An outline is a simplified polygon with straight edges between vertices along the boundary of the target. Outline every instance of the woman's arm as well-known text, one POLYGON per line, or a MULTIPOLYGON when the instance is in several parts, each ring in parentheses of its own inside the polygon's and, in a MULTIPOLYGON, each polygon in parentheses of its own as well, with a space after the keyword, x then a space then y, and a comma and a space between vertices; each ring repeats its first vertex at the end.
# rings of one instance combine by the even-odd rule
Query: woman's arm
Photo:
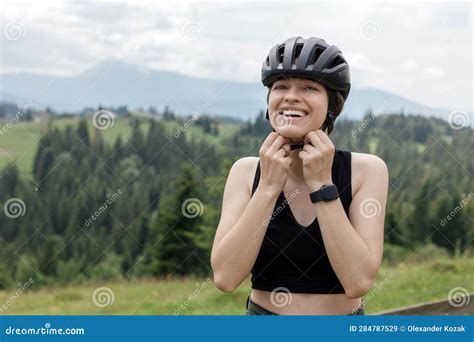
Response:
POLYGON ((272 213, 279 194, 260 183, 252 197, 248 187, 248 175, 255 173, 255 163, 251 156, 237 161, 230 170, 225 188, 223 197, 221 218, 216 233, 211 254, 211 264, 214 274, 214 282, 219 289, 225 292, 230 292, 237 288, 250 272, 258 255, 272 213))
POLYGON ((287 156, 290 150, 289 139, 282 136, 276 132, 272 132, 267 137, 259 150, 260 162, 260 182, 253 196, 250 192, 248 178, 250 174, 255 175, 254 163, 252 158, 243 158, 236 162, 230 170, 223 197, 222 212, 220 221, 216 234, 211 254, 211 264, 214 274, 214 281, 217 287, 226 292, 233 291, 248 275, 256 260, 278 196, 287 180, 289 170, 292 160, 287 156))
POLYGON ((384 221, 388 187, 388 170, 383 160, 376 156, 365 154, 359 154, 363 166, 359 173, 363 178, 360 186, 351 202, 348 219, 339 197, 337 200, 326 202, 322 201, 314 203, 324 242, 329 259, 334 270, 349 297, 358 298, 369 292, 380 267, 383 253, 384 221))

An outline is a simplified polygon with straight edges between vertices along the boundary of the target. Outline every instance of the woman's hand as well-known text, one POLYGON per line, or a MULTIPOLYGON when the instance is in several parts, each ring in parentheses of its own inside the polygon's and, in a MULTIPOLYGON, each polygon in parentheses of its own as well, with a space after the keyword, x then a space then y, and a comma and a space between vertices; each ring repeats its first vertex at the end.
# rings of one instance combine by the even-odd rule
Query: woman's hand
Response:
POLYGON ((260 163, 260 186, 269 189, 274 194, 279 194, 283 189, 288 177, 290 167, 292 160, 289 156, 291 152, 290 141, 289 139, 282 136, 277 132, 272 132, 267 137, 263 143, 259 151, 260 163))
POLYGON ((319 190, 322 185, 327 184, 332 184, 332 166, 334 157, 335 149, 334 145, 327 135, 321 130, 314 131, 310 131, 304 138, 305 144, 302 151, 299 152, 299 156, 303 162, 303 172, 305 183, 309 187, 311 192, 319 190))

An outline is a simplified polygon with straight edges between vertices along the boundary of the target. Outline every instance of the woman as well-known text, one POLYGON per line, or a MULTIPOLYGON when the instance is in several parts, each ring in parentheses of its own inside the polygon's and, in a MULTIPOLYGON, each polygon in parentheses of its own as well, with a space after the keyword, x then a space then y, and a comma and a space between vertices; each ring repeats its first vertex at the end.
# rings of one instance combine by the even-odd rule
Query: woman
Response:
POLYGON ((269 88, 267 118, 275 131, 267 136, 259 151, 259 157, 245 157, 235 162, 230 171, 224 191, 221 216, 212 248, 211 261, 216 287, 225 292, 232 292, 252 272, 252 291, 247 300, 247 315, 339 315, 364 314, 361 297, 370 290, 380 267, 383 251, 383 233, 385 209, 388 187, 388 170, 382 159, 369 154, 337 150, 328 136, 350 90, 349 68, 340 50, 321 39, 295 37, 273 47, 262 67, 262 83, 269 88))

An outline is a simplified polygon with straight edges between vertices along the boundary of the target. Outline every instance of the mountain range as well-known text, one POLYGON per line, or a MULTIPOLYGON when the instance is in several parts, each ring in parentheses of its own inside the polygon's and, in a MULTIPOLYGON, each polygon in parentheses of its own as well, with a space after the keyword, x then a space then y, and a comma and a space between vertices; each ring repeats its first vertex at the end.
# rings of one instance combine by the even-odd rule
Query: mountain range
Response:
MULTIPOLYGON (((14 102, 21 106, 28 102, 35 108, 49 107, 58 112, 78 112, 87 107, 114 107, 125 105, 130 109, 154 107, 160 110, 167 106, 178 115, 188 115, 194 113, 229 116, 246 120, 254 117, 261 110, 266 109, 266 88, 260 83, 247 83, 234 81, 216 80, 199 78, 172 72, 153 70, 115 60, 108 60, 99 63, 79 75, 63 77, 29 73, 1 74, 0 101, 14 102)), ((402 111, 406 114, 417 114, 425 116, 447 117, 452 110, 431 107, 380 89, 368 88, 358 88, 353 86, 342 115, 349 119, 361 119, 370 107, 375 115, 387 112, 391 113, 402 111)))

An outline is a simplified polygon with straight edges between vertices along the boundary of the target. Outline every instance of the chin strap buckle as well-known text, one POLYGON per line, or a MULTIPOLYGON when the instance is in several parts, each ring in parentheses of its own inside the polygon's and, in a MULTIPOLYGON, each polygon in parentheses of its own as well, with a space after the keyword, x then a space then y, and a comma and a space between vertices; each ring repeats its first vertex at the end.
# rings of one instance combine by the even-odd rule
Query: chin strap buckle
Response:
POLYGON ((290 148, 291 150, 295 150, 296 149, 302 148, 304 147, 304 143, 299 143, 301 144, 292 144, 290 148))

